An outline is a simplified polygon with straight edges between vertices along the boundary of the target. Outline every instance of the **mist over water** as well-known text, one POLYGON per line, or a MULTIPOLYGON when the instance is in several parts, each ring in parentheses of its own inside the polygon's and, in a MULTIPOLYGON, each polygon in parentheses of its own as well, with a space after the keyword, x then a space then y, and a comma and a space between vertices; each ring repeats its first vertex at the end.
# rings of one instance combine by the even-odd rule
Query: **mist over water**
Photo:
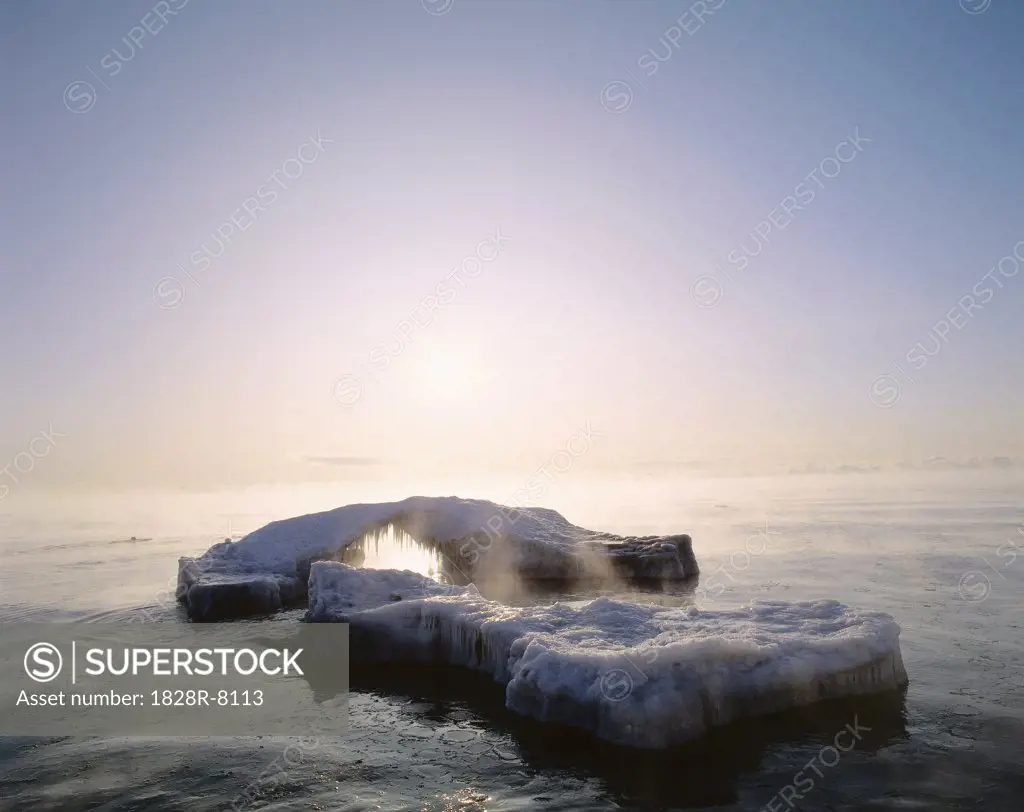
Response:
MULTIPOLYGON (((901 646, 911 682, 904 694, 828 704, 732 726, 687 747, 654 754, 613 748, 582 734, 539 725, 504 710, 501 689, 480 675, 435 668, 353 668, 349 731, 310 747, 262 799, 272 808, 403 809, 549 809, 720 805, 724 809, 761 809, 815 758, 854 717, 871 730, 832 767, 821 764, 806 802, 816 808, 954 808, 983 799, 988 809, 1014 809, 1024 740, 1024 641, 1017 608, 1024 579, 1024 488, 1013 471, 724 479, 626 479, 562 483, 543 502, 582 526, 626 534, 691 533, 702 574, 699 581, 656 590, 614 583, 539 590, 506 583, 502 599, 512 603, 582 600, 605 594, 668 605, 726 609, 758 600, 831 599, 892 614, 902 624, 901 646)), ((214 494, 55 498, 42 513, 26 500, 5 504, 1 517, 0 619, 72 620, 185 622, 172 596, 178 555, 196 555, 226 537, 238 537, 274 519, 359 501, 383 501, 411 494, 500 497, 508 482, 420 486, 394 482, 375 493, 339 484, 214 494)), ((24 809, 82 809, 105 802, 112 809, 222 809, 290 744, 285 741, 6 740, 0 743, 0 795, 24 809)), ((443 580, 446 568, 437 553, 393 530, 362 542, 360 567, 408 569, 443 580)), ((299 622, 301 609, 255 622, 299 622)))

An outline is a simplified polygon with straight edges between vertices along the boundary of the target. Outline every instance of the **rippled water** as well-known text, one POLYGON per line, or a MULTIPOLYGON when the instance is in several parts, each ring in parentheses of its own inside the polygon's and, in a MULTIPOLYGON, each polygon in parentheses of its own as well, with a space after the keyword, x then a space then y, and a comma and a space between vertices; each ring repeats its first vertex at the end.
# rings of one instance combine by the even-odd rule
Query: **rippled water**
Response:
MULTIPOLYGON (((451 669, 383 668, 353 670, 348 731, 327 740, 0 739, 0 807, 15 809, 194 810, 251 809, 575 809, 719 807, 725 809, 1018 809, 1024 789, 1024 644, 1020 609, 1024 571, 1024 483, 1018 474, 975 472, 891 477, 865 475, 698 481, 641 479, 563 485, 543 501, 580 525, 624 533, 691 532, 703 573, 698 588, 633 593, 632 599, 725 608, 764 598, 790 600, 829 598, 892 613, 902 625, 902 648, 911 683, 905 692, 849 702, 835 702, 732 726, 683 748, 651 754, 604 745, 582 733, 540 725, 504 710, 501 689, 484 677, 451 669), (848 724, 859 732, 846 753, 832 746, 848 724), (254 796, 249 790, 268 770, 277 777, 254 796)), ((178 555, 199 553, 226 536, 239 536, 272 519, 357 501, 394 499, 414 492, 504 498, 515 484, 280 489, 224 494, 85 497, 48 504, 13 503, 1 516, 0 620, 127 620, 143 610, 168 623, 184 622, 171 597, 178 555)), ((386 545, 368 556, 367 566, 404 566, 426 572, 437 564, 424 551, 386 545)), ((298 622, 300 611, 262 622, 298 622)))

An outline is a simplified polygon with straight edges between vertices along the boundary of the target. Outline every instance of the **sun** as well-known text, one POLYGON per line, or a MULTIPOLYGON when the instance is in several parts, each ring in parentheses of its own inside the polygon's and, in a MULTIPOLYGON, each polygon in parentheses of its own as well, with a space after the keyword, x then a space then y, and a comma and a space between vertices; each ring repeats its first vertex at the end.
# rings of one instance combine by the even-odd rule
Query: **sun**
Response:
POLYGON ((473 365, 467 352, 447 347, 430 348, 421 362, 420 375, 423 388, 436 397, 441 398, 460 397, 468 392, 473 380, 473 365))

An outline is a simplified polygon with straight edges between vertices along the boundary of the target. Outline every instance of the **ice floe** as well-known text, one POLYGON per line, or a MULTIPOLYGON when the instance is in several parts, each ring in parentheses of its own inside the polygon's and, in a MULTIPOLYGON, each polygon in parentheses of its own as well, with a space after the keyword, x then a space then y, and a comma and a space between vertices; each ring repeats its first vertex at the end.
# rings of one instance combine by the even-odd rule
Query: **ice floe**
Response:
POLYGON ((744 609, 716 611, 637 604, 606 598, 541 606, 513 607, 484 599, 474 586, 442 585, 411 572, 358 570, 336 562, 317 562, 311 568, 307 620, 349 622, 353 657, 365 661, 446 663, 485 672, 505 687, 506 707, 543 721, 581 727, 608 741, 640 748, 663 748, 697 738, 713 727, 822 700, 891 690, 908 682, 899 647, 899 626, 889 614, 851 609, 834 601, 787 603, 762 601, 744 609))
POLYGON ((328 511, 273 522, 239 540, 219 542, 200 557, 179 559, 178 597, 194 620, 215 620, 269 613, 305 603, 311 563, 323 560, 344 560, 346 550, 365 538, 396 529, 440 551, 451 569, 466 581, 483 582, 512 575, 525 580, 580 580, 616 578, 650 581, 682 580, 696 576, 699 572, 689 535, 626 537, 594 531, 573 525, 556 511, 543 508, 511 508, 487 501, 446 497, 412 497, 401 502, 351 505, 328 511))

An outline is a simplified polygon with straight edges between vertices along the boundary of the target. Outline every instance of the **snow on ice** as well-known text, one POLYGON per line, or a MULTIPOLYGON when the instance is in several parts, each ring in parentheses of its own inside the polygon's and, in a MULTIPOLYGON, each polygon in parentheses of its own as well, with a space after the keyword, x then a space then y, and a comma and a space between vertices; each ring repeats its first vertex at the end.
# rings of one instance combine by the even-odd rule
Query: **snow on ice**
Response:
POLYGON ((180 558, 177 595, 193 620, 215 620, 269 613, 305 603, 311 562, 322 560, 344 560, 347 549, 366 538, 397 529, 424 545, 437 549, 466 582, 505 578, 511 573, 523 580, 585 581, 617 578, 652 581, 682 580, 696 576, 699 572, 689 535, 623 537, 574 526, 556 511, 542 508, 510 508, 487 501, 444 497, 413 497, 400 502, 351 505, 324 512, 273 522, 236 542, 220 542, 198 558, 180 558))

